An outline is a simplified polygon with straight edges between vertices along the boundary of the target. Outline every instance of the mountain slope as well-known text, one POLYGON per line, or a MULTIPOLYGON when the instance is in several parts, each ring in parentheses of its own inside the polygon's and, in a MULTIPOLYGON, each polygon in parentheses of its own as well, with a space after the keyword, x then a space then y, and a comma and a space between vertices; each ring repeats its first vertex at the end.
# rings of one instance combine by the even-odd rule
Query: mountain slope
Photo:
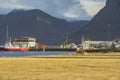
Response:
POLYGON ((120 37, 120 0, 107 0, 106 5, 103 9, 99 11, 99 12, 86 26, 81 29, 70 38, 73 38, 75 42, 79 42, 78 39, 79 41, 82 35, 83 34, 85 34, 83 35, 91 40, 113 40, 119 37, 120 37))
POLYGON ((9 30, 9 36, 13 37, 12 38, 24 36, 25 37, 35 37, 39 43, 44 44, 58 44, 65 38, 66 32, 69 36, 70 35, 76 32, 77 31, 86 24, 89 22, 87 21, 83 21, 69 22, 65 21, 67 20, 58 19, 47 14, 40 10, 36 9, 32 10, 14 10, 8 14, 1 17, 0 18, 0 31, 1 29, 0 34, 1 36, 0 36, 1 40, 0 38, 0 43, 1 43, 5 42, 6 36, 6 26, 8 26, 9 30))

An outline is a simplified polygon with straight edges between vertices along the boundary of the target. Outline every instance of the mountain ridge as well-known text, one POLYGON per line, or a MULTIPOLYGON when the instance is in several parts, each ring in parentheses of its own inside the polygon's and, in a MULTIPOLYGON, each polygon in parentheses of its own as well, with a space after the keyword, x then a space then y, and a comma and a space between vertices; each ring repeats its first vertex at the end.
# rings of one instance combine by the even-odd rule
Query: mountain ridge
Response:
POLYGON ((88 23, 88 21, 82 20, 84 21, 79 21, 69 22, 63 19, 59 19, 52 16, 38 9, 34 9, 32 10, 16 11, 14 11, 2 16, 0 16, 0 26, 1 32, 0 30, 0 35, 3 35, 0 38, 1 38, 0 43, 4 43, 6 39, 6 26, 8 26, 9 30, 9 34, 12 38, 13 39, 17 37, 34 37, 36 38, 38 43, 45 44, 59 44, 63 42, 60 42, 64 39, 66 34, 70 35, 74 33, 82 27, 88 23))

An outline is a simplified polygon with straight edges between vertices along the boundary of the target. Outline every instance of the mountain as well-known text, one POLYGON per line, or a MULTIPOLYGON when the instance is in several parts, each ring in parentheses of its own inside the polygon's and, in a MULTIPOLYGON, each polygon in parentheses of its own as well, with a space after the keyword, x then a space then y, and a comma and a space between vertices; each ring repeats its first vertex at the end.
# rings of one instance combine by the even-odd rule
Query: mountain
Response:
POLYGON ((72 41, 79 43, 77 42, 80 42, 81 38, 81 37, 83 34, 85 38, 89 38, 91 40, 113 40, 120 37, 120 0, 107 0, 106 2, 106 6, 98 12, 98 14, 94 16, 94 17, 88 24, 73 35, 70 37, 75 40, 72 41))
POLYGON ((17 37, 34 37, 36 38, 38 43, 43 44, 59 44, 65 37, 67 33, 68 36, 76 32, 77 31, 86 24, 89 22, 87 21, 75 21, 69 22, 65 20, 56 18, 52 16, 51 16, 46 13, 42 11, 37 9, 32 9, 34 10, 14 10, 9 13, 6 15, 0 15, 0 43, 4 43, 6 39, 6 26, 8 26, 9 30, 9 36, 13 39, 17 37))

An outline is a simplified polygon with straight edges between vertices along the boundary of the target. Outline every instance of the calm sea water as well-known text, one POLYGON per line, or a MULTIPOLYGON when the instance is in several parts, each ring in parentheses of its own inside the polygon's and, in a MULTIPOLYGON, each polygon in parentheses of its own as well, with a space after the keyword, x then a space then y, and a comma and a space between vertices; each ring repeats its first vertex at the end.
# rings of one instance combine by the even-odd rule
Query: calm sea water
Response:
POLYGON ((54 55, 67 54, 73 54, 75 52, 63 51, 50 51, 46 52, 48 51, 44 52, 41 51, 37 52, 0 52, 0 57, 13 57, 26 56, 38 56, 42 55, 40 56, 45 55, 54 55))

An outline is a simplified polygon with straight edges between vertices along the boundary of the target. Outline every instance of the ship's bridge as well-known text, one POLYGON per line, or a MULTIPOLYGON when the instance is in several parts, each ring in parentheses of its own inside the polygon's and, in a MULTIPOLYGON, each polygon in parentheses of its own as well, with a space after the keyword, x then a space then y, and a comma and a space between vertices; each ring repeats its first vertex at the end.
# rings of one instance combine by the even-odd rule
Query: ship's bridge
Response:
POLYGON ((35 47, 36 45, 36 39, 35 38, 27 37, 21 37, 19 38, 15 38, 13 41, 13 45, 17 45, 17 46, 30 48, 31 47, 35 47))

